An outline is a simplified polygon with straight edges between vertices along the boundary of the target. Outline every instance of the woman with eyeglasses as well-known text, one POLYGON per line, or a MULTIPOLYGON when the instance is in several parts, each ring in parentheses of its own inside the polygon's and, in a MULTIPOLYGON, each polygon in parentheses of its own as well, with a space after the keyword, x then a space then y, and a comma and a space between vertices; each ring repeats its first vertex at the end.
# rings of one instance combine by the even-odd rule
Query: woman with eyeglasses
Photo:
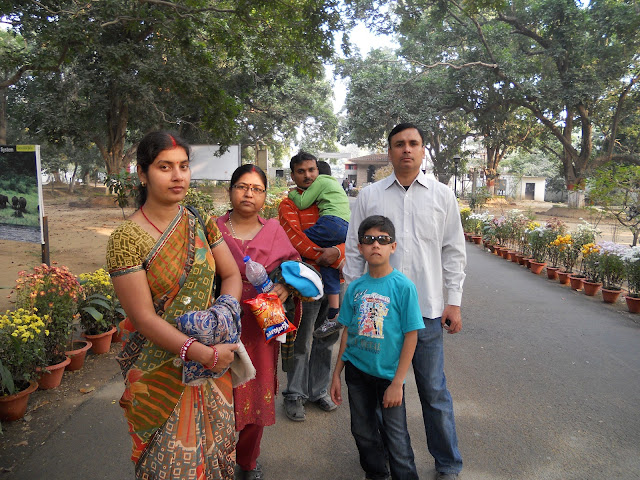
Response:
POLYGON ((187 312, 208 309, 220 311, 215 330, 216 339, 227 340, 230 333, 237 337, 242 283, 238 268, 213 219, 201 219, 180 204, 187 192, 190 182, 189 145, 175 134, 162 131, 148 133, 140 142, 137 149, 137 170, 140 181, 138 200, 139 209, 113 232, 108 242, 107 263, 116 293, 127 315, 121 325, 127 337, 118 358, 125 381, 125 390, 120 400, 133 442, 132 459, 135 464, 135 479, 177 478, 191 480, 227 479, 233 477, 235 439, 232 376, 227 369, 234 359, 237 343, 223 341, 205 344, 179 331, 177 319, 187 312), (192 383, 184 381, 183 365, 190 360, 205 367, 207 377, 192 383), (217 273, 220 279, 220 297, 214 298, 214 279, 217 273))
MULTIPOLYGON (((262 330, 251 312, 243 302, 256 296, 257 292, 246 277, 243 258, 247 256, 264 266, 269 274, 286 260, 300 260, 299 255, 290 242, 285 232, 276 219, 265 220, 259 214, 266 200, 267 177, 258 166, 247 164, 237 168, 232 175, 229 191, 232 210, 217 219, 217 224, 241 272, 243 283, 241 302, 243 306, 241 339, 256 369, 256 378, 234 389, 236 428, 239 433, 236 456, 238 466, 236 479, 246 480, 263 479, 263 472, 257 460, 264 427, 275 423, 275 400, 277 393, 277 365, 279 342, 273 341, 267 344, 262 330)), ((280 284, 275 284, 274 291, 284 303, 289 292, 280 284)))

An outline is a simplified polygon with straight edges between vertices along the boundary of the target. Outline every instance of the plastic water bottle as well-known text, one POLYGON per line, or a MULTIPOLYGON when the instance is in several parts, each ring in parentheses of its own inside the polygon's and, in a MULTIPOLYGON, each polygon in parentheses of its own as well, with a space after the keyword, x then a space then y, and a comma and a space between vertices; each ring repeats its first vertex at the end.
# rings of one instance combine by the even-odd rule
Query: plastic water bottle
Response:
POLYGON ((244 260, 246 268, 246 276, 249 281, 256 289, 260 293, 265 293, 270 291, 274 288, 274 284, 269 277, 264 266, 259 263, 252 260, 249 256, 245 256, 243 260, 244 260))

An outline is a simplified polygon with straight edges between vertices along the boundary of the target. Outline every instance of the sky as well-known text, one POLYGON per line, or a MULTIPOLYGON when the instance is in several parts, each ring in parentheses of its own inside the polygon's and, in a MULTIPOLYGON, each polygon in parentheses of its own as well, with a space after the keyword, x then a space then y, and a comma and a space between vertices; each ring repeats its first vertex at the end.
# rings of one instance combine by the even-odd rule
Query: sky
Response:
MULTIPOLYGON (((370 50, 384 47, 397 48, 398 44, 393 41, 390 36, 382 35, 378 35, 370 32, 364 24, 360 23, 350 32, 350 39, 352 44, 365 56, 370 50)), ((333 70, 330 66, 326 66, 326 77, 331 81, 334 86, 334 112, 338 113, 343 107, 346 95, 346 83, 340 78, 333 78, 333 70)), ((336 37, 336 44, 340 46, 341 37, 336 37)))

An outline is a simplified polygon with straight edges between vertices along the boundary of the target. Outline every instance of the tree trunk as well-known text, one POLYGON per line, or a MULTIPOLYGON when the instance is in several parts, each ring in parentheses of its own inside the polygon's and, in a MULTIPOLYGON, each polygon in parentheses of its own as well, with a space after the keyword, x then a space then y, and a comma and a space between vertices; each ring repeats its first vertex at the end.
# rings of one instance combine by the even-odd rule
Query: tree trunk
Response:
POLYGON ((74 164, 74 169, 71 177, 69 183, 68 192, 73 194, 75 186, 75 181, 78 168, 78 163, 74 164))
POLYGON ((99 139, 95 139, 97 145, 105 162, 107 174, 118 174, 125 166, 125 153, 124 149, 128 122, 128 106, 126 98, 122 98, 118 92, 119 89, 117 85, 112 85, 110 91, 110 98, 109 109, 107 112, 107 130, 108 134, 106 144, 99 139))

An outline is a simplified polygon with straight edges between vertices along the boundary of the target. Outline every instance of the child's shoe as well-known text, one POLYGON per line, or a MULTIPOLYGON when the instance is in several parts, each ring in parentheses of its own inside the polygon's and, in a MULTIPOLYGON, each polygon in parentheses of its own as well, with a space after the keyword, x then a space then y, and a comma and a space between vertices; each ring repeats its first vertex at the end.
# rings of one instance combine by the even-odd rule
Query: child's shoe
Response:
POLYGON ((314 330, 313 335, 314 338, 324 338, 329 336, 338 331, 342 328, 342 325, 336 321, 340 309, 330 307, 328 317, 318 328, 314 330))

